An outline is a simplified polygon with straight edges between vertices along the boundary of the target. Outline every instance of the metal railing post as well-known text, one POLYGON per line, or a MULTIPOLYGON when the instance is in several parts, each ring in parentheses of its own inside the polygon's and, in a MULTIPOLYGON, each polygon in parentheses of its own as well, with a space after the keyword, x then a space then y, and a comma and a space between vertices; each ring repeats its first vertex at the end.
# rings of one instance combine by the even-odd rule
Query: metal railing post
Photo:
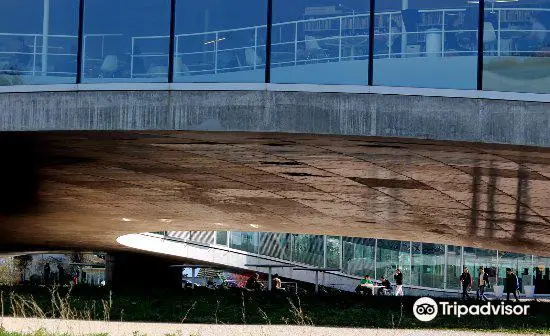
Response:
POLYGON ((298 24, 296 21, 295 25, 295 29, 294 36, 295 34, 294 45, 294 63, 295 67, 297 65, 298 51, 298 24))
POLYGON ((174 52, 175 48, 174 44, 175 40, 175 36, 176 4, 176 0, 171 0, 170 19, 170 30, 169 41, 168 70, 167 79, 168 83, 173 83, 174 81, 175 56, 174 52))
POLYGON ((214 58, 214 73, 217 74, 218 62, 218 46, 219 32, 216 32, 215 34, 214 47, 215 45, 214 58))
POLYGON ((500 56, 501 54, 501 11, 499 8, 497 11, 498 13, 497 18, 498 16, 497 31, 497 55, 500 56))
POLYGON ((130 78, 133 79, 134 75, 133 71, 134 67, 134 55, 135 39, 133 36, 131 39, 131 47, 130 64, 130 78))
POLYGON ((78 46, 77 46, 76 79, 76 83, 78 84, 82 83, 82 77, 83 69, 85 69, 85 57, 84 59, 85 51, 85 37, 83 36, 83 32, 84 26, 83 28, 84 18, 84 0, 79 0, 79 4, 78 33, 77 40, 78 46))
POLYGON ((35 34, 34 38, 33 47, 33 66, 32 75, 34 78, 36 71, 36 61, 37 45, 36 47, 37 41, 37 37, 35 34))
POLYGON ((445 55, 445 13, 446 13, 445 9, 443 9, 442 14, 442 24, 441 43, 441 57, 444 57, 445 55))
POLYGON ((389 13, 389 17, 388 34, 388 58, 391 58, 392 40, 392 13, 389 13))
POLYGON ((343 19, 344 18, 340 17, 339 22, 339 44, 338 59, 339 63, 341 61, 342 53, 342 27, 343 19))

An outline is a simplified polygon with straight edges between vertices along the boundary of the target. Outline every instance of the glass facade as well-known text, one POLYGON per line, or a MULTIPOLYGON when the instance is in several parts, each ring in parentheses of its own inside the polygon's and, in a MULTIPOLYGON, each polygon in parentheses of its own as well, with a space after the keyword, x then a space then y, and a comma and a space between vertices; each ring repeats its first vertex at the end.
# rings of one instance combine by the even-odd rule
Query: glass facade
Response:
POLYGON ((264 82, 265 76, 266 47, 265 46, 267 33, 266 24, 267 0, 241 0, 234 2, 215 0, 205 0, 201 1, 177 1, 175 38, 174 67, 175 82, 264 82))
POLYGON ((387 86, 456 89, 478 89, 502 91, 550 93, 550 0, 497 1, 493 0, 375 0, 372 9, 368 0, 243 0, 236 2, 217 0, 192 1, 187 0, 0 0, 0 85, 75 83, 148 82, 188 82, 263 83, 267 77, 273 83, 378 85, 387 86), (272 3, 271 22, 268 26, 268 3, 272 3), (170 64, 174 70, 169 77, 170 64), (481 8, 485 10, 480 21, 481 8))
POLYGON ((167 82, 168 76, 168 58, 170 27, 170 0, 89 0, 84 2, 84 6, 83 47, 82 74, 83 82, 89 83, 104 82, 167 82))
POLYGON ((520 1, 501 3, 489 2, 486 6, 484 21, 484 59, 483 74, 484 80, 483 88, 487 90, 525 92, 533 92, 546 93, 550 92, 550 62, 548 58, 550 54, 550 2, 541 0, 542 1, 520 1))
POLYGON ((0 85, 43 84, 75 83, 77 70, 78 26, 79 1, 71 0, 41 1, 31 0, 20 0, 16 1, 2 0, 0 4, 0 85))
MULTIPOLYGON (((223 248, 230 248, 262 256, 270 257, 300 265, 340 269, 342 273, 360 278, 366 275, 379 279, 383 276, 392 281, 396 268, 400 268, 404 276, 403 281, 405 285, 425 288, 442 289, 458 291, 460 287, 459 278, 464 267, 468 267, 475 280, 481 266, 489 275, 490 284, 503 286, 507 268, 511 268, 519 277, 522 292, 526 286, 534 286, 536 294, 550 294, 550 258, 492 250, 439 244, 351 237, 280 233, 219 231, 215 232, 198 231, 184 232, 169 232, 164 233, 170 238, 210 245, 215 244, 223 248)), ((491 286, 487 291, 493 291, 495 287, 491 286)))
POLYGON ((277 83, 350 84, 368 84, 369 32, 369 1, 353 0, 295 0, 291 2, 284 0, 273 0, 273 11, 272 44, 271 54, 272 82, 277 83))
POLYGON ((479 5, 473 1, 456 0, 430 1, 386 0, 376 2, 374 45, 374 68, 373 73, 375 85, 463 89, 475 89, 477 85, 477 32, 479 12, 479 5))

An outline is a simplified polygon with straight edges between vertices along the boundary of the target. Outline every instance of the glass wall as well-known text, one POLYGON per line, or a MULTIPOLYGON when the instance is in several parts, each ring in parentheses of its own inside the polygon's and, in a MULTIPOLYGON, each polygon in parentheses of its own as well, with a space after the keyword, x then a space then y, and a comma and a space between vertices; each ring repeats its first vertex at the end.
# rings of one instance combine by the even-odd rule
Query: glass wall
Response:
POLYGON ((231 1, 209 0, 198 1, 185 0, 177 2, 174 70, 175 80, 181 82, 264 82, 265 78, 266 40, 267 0, 247 0, 231 1))
POLYGON ((273 83, 353 84, 368 84, 369 30, 369 1, 361 0, 273 0, 273 15, 271 65, 271 78, 273 83))
POLYGON ((326 256, 327 254, 326 267, 329 268, 341 268, 340 262, 341 256, 341 237, 337 236, 327 236, 327 247, 326 256))
POLYGON ((229 246, 232 248, 252 253, 259 253, 259 232, 230 232, 230 239, 229 246))
MULTIPOLYGON (((478 61, 479 0, 375 0, 373 32, 370 31, 370 0, 273 0, 270 75, 272 83, 339 84, 368 85, 369 57, 373 58, 373 85, 430 88, 477 89, 478 61)), ((82 0, 0 0, 0 85, 74 83, 80 70, 83 83, 126 82, 167 82, 170 45, 170 0, 84 0, 81 68, 77 69, 79 6, 82 0)), ((174 42, 174 82, 188 82, 263 83, 266 76, 267 0, 242 0, 235 2, 216 0, 193 1, 179 0, 176 4, 174 42)), ((482 81, 484 90, 550 93, 550 0, 493 1, 485 0, 483 32, 483 62, 482 81)))
MULTIPOLYGON (((230 248, 310 266, 342 269, 341 273, 362 277, 367 274, 378 279, 384 276, 392 282, 396 268, 400 268, 404 276, 403 281, 405 285, 460 291, 459 278, 465 265, 475 280, 481 266, 488 273, 490 284, 504 285, 507 268, 511 268, 519 277, 522 290, 527 286, 534 286, 537 294, 550 294, 550 258, 539 257, 531 255, 449 245, 367 238, 279 233, 270 233, 221 231, 217 232, 197 231, 183 232, 169 231, 165 232, 169 237, 212 245, 216 236, 215 244, 227 247, 228 238, 230 248)), ((492 285, 487 291, 494 291, 492 285)))
POLYGON ((83 33, 83 50, 82 73, 83 82, 87 83, 106 82, 167 82, 168 76, 168 58, 170 27, 170 0, 87 0, 85 4, 85 10, 83 33))
POLYGON ((303 235, 293 234, 293 240, 292 261, 296 262, 315 266, 319 267, 323 267, 324 263, 324 237, 321 235, 303 235))
POLYGON ((74 83, 75 83, 78 40, 77 36, 78 26, 78 0, 57 0, 53 1, 21 0, 16 1, 6 0, 0 0, 0 85, 74 83))
POLYGON ((342 269, 344 273, 360 276, 369 275, 373 278, 375 275, 374 255, 375 245, 375 239, 367 238, 361 238, 343 237, 343 256, 342 269))
POLYGON ((550 87, 550 40, 550 1, 544 0, 524 0, 520 1, 500 3, 490 2, 486 4, 484 30, 484 48, 483 88, 487 90, 525 92, 550 93, 550 87))
POLYGON ((291 235, 284 233, 260 233, 260 254, 268 256, 285 260, 290 260, 291 244, 291 235))
POLYGON ((479 10, 478 4, 474 1, 456 0, 423 1, 405 0, 386 0, 376 2, 375 17, 374 60, 373 79, 375 85, 465 89, 475 89, 477 85, 477 33, 479 10))

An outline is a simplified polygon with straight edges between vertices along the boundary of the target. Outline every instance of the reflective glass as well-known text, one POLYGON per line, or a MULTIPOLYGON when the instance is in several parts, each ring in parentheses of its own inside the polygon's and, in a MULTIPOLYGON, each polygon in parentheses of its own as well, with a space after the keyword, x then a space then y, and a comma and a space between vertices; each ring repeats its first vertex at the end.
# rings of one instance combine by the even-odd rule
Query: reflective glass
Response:
POLYGON ((369 28, 369 1, 361 0, 273 0, 273 7, 272 48, 271 57, 271 81, 277 83, 350 84, 367 84, 368 80, 369 28))
POLYGON ((226 231, 219 231, 217 232, 216 233, 216 244, 226 246, 228 243, 228 232, 226 231))
POLYGON ((0 85, 75 83, 78 40, 77 36, 78 26, 78 0, 46 0, 42 1, 30 0, 0 0, 0 85))
POLYGON ((404 284, 409 280, 405 279, 409 276, 410 248, 410 242, 405 242, 389 240, 383 240, 379 239, 377 243, 377 252, 376 275, 379 280, 381 276, 384 276, 393 282, 393 278, 396 268, 400 268, 404 276, 404 284))
POLYGON ((439 288, 444 288, 444 268, 445 262, 444 245, 440 244, 422 243, 413 243, 412 256, 412 271, 411 284, 424 287, 439 288))
POLYGON ((86 0, 85 4, 82 72, 83 82, 89 83, 102 82, 167 82, 169 45, 170 19, 170 0, 86 0))
POLYGON ((361 238, 343 237, 343 258, 342 271, 347 274, 359 276, 369 275, 373 278, 375 275, 374 257, 375 239, 369 238, 361 238))
POLYGON ((323 250, 323 235, 301 235, 294 235, 293 242, 292 261, 318 267, 323 267, 323 259, 324 255, 323 250))
POLYGON ((535 294, 550 294, 550 258, 534 257, 535 273, 535 294))
POLYGON ((550 62, 548 58, 550 54, 550 0, 523 0, 521 1, 502 1, 490 2, 486 4, 484 29, 484 54, 483 89, 488 90, 524 92, 550 93, 550 62))
MULTIPOLYGON (((496 250, 490 250, 464 247, 464 265, 468 267, 469 271, 472 275, 474 283, 473 288, 474 289, 478 288, 475 282, 479 275, 479 268, 483 267, 486 273, 488 274, 490 283, 495 284, 496 282, 496 278, 497 254, 496 250)), ((493 290, 493 286, 485 290, 489 292, 493 290)), ((457 285, 459 280, 454 280, 457 281, 457 285)))
POLYGON ((190 241, 195 242, 206 244, 214 244, 214 236, 215 232, 211 231, 190 231, 190 241))
POLYGON ((230 232, 230 248, 236 249, 244 251, 251 253, 258 253, 259 249, 259 232, 230 232))
POLYGON ((475 89, 477 85, 477 32, 479 9, 477 1, 453 0, 423 1, 405 0, 385 0, 376 2, 375 19, 374 60, 373 77, 375 85, 438 88, 467 89, 475 89))
POLYGON ((290 260, 290 243, 291 241, 290 236, 292 235, 285 233, 260 233, 260 254, 286 260, 290 260))
POLYGON ((341 268, 340 261, 341 241, 341 237, 337 236, 327 236, 327 257, 326 266, 329 268, 341 268))
POLYGON ((265 82, 265 49, 267 10, 267 0, 241 0, 237 1, 205 0, 201 1, 183 0, 177 2, 174 71, 175 81, 182 82, 265 82))

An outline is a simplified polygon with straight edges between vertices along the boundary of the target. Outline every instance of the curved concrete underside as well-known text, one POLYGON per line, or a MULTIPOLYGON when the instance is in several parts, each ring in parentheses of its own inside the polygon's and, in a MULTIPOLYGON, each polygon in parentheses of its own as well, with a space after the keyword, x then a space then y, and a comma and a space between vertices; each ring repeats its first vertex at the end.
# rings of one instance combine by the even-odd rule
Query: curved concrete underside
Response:
POLYGON ((3 158, 0 170, 0 246, 5 250, 68 248, 114 250, 123 248, 115 242, 117 237, 130 233, 167 230, 227 230, 314 233, 452 244, 530 253, 546 256, 550 255, 550 203, 547 198, 550 187, 550 149, 401 139, 265 133, 166 132, 106 132, 0 133, 0 150, 3 158))

